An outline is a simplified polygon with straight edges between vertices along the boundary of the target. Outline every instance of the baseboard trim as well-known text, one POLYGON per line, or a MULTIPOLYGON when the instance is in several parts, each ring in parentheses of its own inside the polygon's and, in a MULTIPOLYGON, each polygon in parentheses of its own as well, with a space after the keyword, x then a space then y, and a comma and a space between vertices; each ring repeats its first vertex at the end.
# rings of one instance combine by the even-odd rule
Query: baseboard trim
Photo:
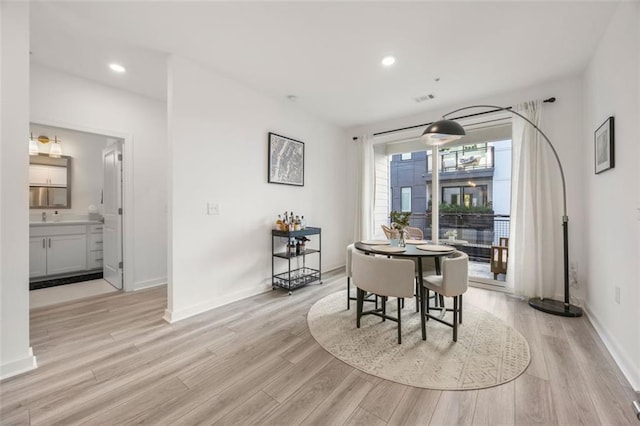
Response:
POLYGON ((29 347, 28 356, 22 359, 5 364, 0 366, 0 380, 15 376, 32 370, 38 367, 36 358, 33 354, 33 351, 31 347, 29 347))
POLYGON ((227 297, 206 301, 177 311, 173 311, 166 309, 162 319, 169 323, 174 323, 225 305, 237 301, 260 294, 271 291, 271 286, 267 287, 261 286, 258 288, 252 288, 245 291, 233 294, 227 297))
POLYGON ((592 312, 585 305, 584 311, 588 320, 592 325, 623 374, 635 392, 640 392, 640 372, 630 359, 620 347, 616 341, 606 330, 606 329, 592 312))
MULTIPOLYGON (((225 305, 260 294, 272 291, 271 278, 265 280, 265 285, 261 285, 241 292, 235 293, 223 298, 204 302, 178 311, 173 311, 166 309, 163 316, 163 320, 169 323, 174 323, 225 305)), ((343 277, 345 274, 344 266, 340 266, 322 272, 323 283, 327 283, 331 282, 335 279, 343 277)))
POLYGON ((158 286, 165 285, 167 284, 167 279, 168 278, 164 277, 162 278, 158 278, 134 283, 134 290, 132 291, 136 291, 158 286))

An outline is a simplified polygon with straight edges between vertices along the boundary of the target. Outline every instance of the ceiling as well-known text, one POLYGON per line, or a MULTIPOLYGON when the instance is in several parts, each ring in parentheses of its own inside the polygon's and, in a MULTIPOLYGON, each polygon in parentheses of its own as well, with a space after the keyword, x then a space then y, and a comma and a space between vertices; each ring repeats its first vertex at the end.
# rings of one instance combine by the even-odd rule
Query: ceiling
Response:
POLYGON ((345 128, 403 116, 512 90, 579 73, 585 68, 617 5, 613 1, 405 2, 262 2, 168 1, 71 2, 47 1, 31 3, 31 38, 32 62, 158 99, 166 99, 166 61, 169 54, 178 54, 192 59, 218 73, 249 86, 266 95, 281 99, 293 94, 299 107, 332 123, 345 128), (109 62, 119 62, 127 68, 127 73, 118 76, 107 68, 109 62), (397 58, 396 64, 387 69, 380 64, 381 58, 390 54, 397 58), (434 99, 418 103, 413 99, 433 93, 434 99))

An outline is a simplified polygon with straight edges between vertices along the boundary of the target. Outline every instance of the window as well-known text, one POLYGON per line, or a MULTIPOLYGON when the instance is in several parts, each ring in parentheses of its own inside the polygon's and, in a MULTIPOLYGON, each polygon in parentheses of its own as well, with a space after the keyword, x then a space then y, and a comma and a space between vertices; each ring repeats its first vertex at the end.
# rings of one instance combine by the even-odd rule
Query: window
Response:
POLYGON ((451 205, 462 205, 465 207, 484 207, 487 203, 487 185, 472 185, 468 186, 442 187, 442 202, 451 205))
MULTIPOLYGON (((495 286, 494 276, 490 269, 490 245, 497 245, 500 238, 509 237, 511 181, 511 142, 507 136, 503 140, 493 136, 483 138, 488 132, 483 128, 468 132, 468 136, 474 136, 468 143, 441 148, 437 155, 440 167, 438 192, 440 208, 437 231, 432 229, 432 178, 432 150, 422 150, 418 139, 407 142, 394 141, 385 145, 384 152, 386 156, 387 175, 378 182, 388 186, 385 195, 375 206, 377 223, 387 223, 390 210, 411 212, 411 224, 423 230, 425 236, 436 235, 443 239, 448 231, 457 231, 457 240, 466 241, 458 249, 467 252, 475 266, 472 275, 476 280, 490 282, 495 286), (388 203, 389 194, 392 202, 388 203)), ((377 170, 383 173, 383 168, 378 166, 377 170)), ((511 132, 510 124, 506 129, 511 132)), ((504 279, 500 273, 498 279, 504 279)))
POLYGON ((412 188, 410 187, 402 187, 401 190, 401 211, 404 212, 411 212, 411 197, 412 191, 411 193, 412 188))
POLYGON ((442 202, 452 205, 460 205, 460 187, 443 187, 442 190, 442 202))

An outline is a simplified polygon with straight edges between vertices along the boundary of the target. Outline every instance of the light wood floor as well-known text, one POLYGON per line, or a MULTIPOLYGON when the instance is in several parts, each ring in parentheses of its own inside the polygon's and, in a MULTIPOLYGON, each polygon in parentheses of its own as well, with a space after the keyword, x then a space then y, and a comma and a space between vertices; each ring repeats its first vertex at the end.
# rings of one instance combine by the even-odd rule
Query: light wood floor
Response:
POLYGON ((372 377, 341 362, 323 350, 310 335, 305 316, 314 301, 345 286, 344 277, 324 284, 306 287, 289 296, 280 291, 270 292, 170 325, 161 319, 166 302, 165 287, 132 293, 109 294, 31 311, 31 342, 41 368, 1 382, 1 425, 26 424, 202 424, 360 424, 373 425, 396 424, 418 425, 471 424, 577 424, 638 425, 630 405, 635 396, 585 317, 574 319, 546 315, 528 307, 526 303, 505 294, 470 287, 465 303, 480 305, 514 326, 529 340, 533 359, 526 372, 514 381, 498 387, 474 391, 442 391, 414 388, 372 377))

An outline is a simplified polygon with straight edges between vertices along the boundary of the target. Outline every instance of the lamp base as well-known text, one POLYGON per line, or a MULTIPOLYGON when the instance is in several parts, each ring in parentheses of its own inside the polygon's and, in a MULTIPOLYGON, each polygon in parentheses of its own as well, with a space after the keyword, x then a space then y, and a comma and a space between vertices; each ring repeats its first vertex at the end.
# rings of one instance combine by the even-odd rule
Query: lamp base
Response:
POLYGON ((582 308, 569 304, 567 305, 563 302, 550 299, 530 298, 528 303, 533 308, 550 314, 568 317, 580 317, 583 313, 582 308))

